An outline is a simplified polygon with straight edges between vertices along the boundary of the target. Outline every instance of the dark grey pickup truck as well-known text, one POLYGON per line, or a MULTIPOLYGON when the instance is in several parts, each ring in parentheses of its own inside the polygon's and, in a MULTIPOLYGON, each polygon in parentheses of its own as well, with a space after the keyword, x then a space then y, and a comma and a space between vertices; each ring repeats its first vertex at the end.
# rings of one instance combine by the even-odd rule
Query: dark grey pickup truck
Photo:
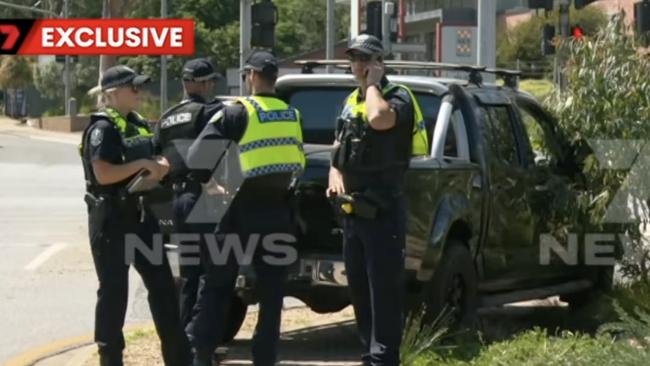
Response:
MULTIPOLYGON (((454 309, 458 322, 473 321, 477 308, 557 295, 572 305, 588 299, 587 294, 611 285, 612 266, 586 265, 584 248, 580 246, 570 261, 552 251, 548 241, 566 244, 566 238, 558 233, 574 233, 579 237, 584 234, 586 218, 575 212, 574 196, 583 186, 579 167, 571 158, 570 149, 553 120, 532 96, 515 88, 517 75, 512 72, 489 70, 493 74, 506 80, 505 87, 481 82, 481 68, 421 63, 395 62, 388 69, 415 69, 430 74, 445 70, 467 75, 467 80, 427 76, 388 75, 391 82, 407 85, 413 90, 423 110, 431 144, 430 156, 413 159, 407 175, 406 192, 408 211, 405 295, 414 309, 424 304, 433 317, 446 305, 454 309)), ((278 95, 302 112, 307 166, 295 192, 294 204, 297 227, 299 260, 291 268, 287 295, 299 298, 315 311, 322 313, 339 311, 349 304, 342 254, 341 227, 330 202, 325 196, 336 117, 345 97, 354 89, 355 83, 351 74, 310 74, 322 62, 303 63, 306 73, 280 77, 277 86, 278 95)), ((237 305, 231 318, 232 336, 237 331, 247 305, 255 302, 254 273, 244 267, 237 282, 237 305)))

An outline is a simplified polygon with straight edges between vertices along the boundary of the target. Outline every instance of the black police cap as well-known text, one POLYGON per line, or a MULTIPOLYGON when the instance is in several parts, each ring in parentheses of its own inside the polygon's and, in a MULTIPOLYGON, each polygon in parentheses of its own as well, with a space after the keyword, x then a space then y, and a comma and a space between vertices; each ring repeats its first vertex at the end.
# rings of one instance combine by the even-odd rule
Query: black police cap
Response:
POLYGON ((128 66, 122 65, 117 65, 107 69, 102 75, 102 78, 100 82, 101 90, 104 91, 121 86, 130 85, 138 87, 150 81, 150 76, 139 74, 128 66))
POLYGON ((277 60, 271 52, 260 50, 254 52, 250 55, 246 61, 242 71, 251 70, 268 74, 276 74, 279 68, 277 60))
POLYGON ((187 61, 183 67, 182 74, 182 79, 186 81, 193 81, 198 82, 212 80, 219 78, 219 74, 215 70, 213 64, 208 60, 204 58, 198 58, 187 61))
POLYGON ((374 36, 367 34, 361 34, 350 41, 348 48, 346 50, 346 54, 353 52, 358 52, 370 55, 384 55, 384 50, 382 42, 374 36))

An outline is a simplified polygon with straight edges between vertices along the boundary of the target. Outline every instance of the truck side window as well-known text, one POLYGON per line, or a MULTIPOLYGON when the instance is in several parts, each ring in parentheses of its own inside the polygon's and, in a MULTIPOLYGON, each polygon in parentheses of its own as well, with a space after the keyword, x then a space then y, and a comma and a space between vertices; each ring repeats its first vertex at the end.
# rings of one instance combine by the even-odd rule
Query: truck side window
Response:
POLYGON ((510 111, 507 106, 488 106, 483 108, 489 128, 488 128, 494 151, 498 154, 501 160, 505 163, 511 165, 519 165, 516 137, 510 111))
POLYGON ((528 140, 529 140, 530 148, 527 152, 528 160, 532 162, 537 166, 552 166, 558 162, 557 150, 551 143, 542 126, 542 123, 539 119, 540 117, 521 105, 518 109, 520 113, 528 140))

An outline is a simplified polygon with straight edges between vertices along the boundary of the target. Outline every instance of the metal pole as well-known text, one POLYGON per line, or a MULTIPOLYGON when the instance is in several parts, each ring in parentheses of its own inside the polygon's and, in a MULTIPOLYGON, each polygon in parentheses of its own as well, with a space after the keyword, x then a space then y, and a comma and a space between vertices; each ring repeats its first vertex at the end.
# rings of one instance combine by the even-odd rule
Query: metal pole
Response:
MULTIPOLYGON (((243 68, 247 57, 250 50, 250 38, 252 22, 251 17, 251 0, 240 0, 240 70, 243 68)), ((243 79, 239 77, 239 94, 244 96, 245 88, 245 84, 243 79)))
MULTIPOLYGON (((68 116, 70 115, 70 111, 69 104, 71 97, 71 80, 70 59, 70 55, 65 55, 64 66, 64 105, 65 115, 68 116)), ((64 0, 64 18, 68 19, 69 15, 69 0, 64 0)))
POLYGON ((556 63, 557 83, 559 86, 561 92, 566 91, 567 82, 565 72, 565 66, 567 57, 565 44, 570 34, 570 21, 569 16, 570 0, 561 0, 559 8, 559 26, 561 38, 560 46, 557 52, 556 63))
MULTIPOLYGON (((168 98, 167 87, 168 82, 167 75, 167 55, 161 55, 161 59, 160 86, 160 114, 162 115, 167 108, 167 102, 168 98)), ((161 0, 161 18, 167 18, 167 0, 161 0)))
MULTIPOLYGON (((477 52, 478 56, 477 63, 479 65, 490 67, 495 67, 496 61, 496 0, 478 0, 478 27, 477 52)), ((493 75, 484 75, 484 80, 493 82, 495 79, 493 75)))
MULTIPOLYGON (((335 0, 327 0, 327 20, 326 43, 326 59, 330 60, 334 59, 335 55, 335 25, 334 21, 335 13, 334 14, 335 6, 335 0)), ((327 66, 327 72, 331 74, 333 70, 332 66, 327 66)))
POLYGON ((350 38, 352 39, 358 36, 359 32, 359 26, 360 4, 360 0, 351 0, 351 5, 350 28, 350 38))
POLYGON ((382 41, 385 53, 387 55, 391 54, 390 45, 391 47, 390 40, 390 17, 387 10, 388 10, 387 4, 390 2, 386 0, 382 0, 381 13, 382 11, 382 41))

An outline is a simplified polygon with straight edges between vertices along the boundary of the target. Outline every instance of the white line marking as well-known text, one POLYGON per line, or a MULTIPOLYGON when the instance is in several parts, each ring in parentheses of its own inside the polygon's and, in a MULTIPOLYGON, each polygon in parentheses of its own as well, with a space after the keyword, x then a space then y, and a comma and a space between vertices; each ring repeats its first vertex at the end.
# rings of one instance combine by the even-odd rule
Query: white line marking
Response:
POLYGON ((56 243, 46 249, 42 252, 28 264, 23 268, 28 271, 32 271, 36 269, 44 263, 51 257, 60 251, 64 249, 67 245, 66 243, 56 243))

